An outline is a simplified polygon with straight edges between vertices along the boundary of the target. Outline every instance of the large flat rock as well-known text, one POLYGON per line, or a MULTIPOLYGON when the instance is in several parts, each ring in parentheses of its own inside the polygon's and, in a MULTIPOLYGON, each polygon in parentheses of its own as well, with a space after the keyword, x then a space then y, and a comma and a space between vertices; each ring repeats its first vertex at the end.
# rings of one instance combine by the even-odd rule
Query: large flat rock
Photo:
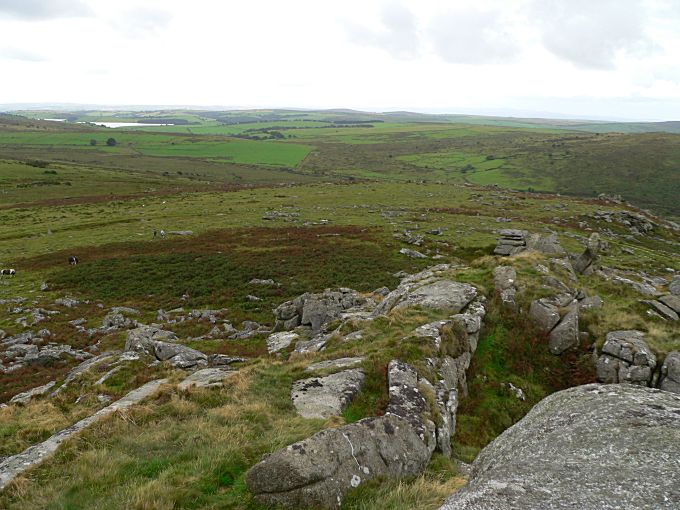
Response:
POLYGON ((291 397, 299 415, 308 418, 327 418, 341 413, 344 408, 348 405, 361 388, 365 376, 363 371, 359 369, 350 369, 323 377, 316 377, 295 381, 291 390, 291 397))
POLYGON ((659 390, 630 385, 609 386, 592 384, 569 389, 549 396, 532 409, 526 417, 506 431, 482 451, 474 462, 469 483, 446 501, 440 510, 605 510, 626 509, 649 510, 677 510, 680 506, 680 396, 659 390))

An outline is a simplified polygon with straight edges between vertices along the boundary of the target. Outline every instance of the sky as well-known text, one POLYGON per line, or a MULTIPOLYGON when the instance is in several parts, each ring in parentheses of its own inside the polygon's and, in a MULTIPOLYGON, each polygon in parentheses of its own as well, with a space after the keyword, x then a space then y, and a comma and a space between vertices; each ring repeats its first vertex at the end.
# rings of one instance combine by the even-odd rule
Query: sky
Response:
POLYGON ((225 0, 0 0, 0 103, 65 103, 121 105, 185 105, 239 108, 351 108, 370 111, 406 110, 424 112, 626 120, 680 120, 680 0, 286 0, 259 0, 255 2, 225 0))

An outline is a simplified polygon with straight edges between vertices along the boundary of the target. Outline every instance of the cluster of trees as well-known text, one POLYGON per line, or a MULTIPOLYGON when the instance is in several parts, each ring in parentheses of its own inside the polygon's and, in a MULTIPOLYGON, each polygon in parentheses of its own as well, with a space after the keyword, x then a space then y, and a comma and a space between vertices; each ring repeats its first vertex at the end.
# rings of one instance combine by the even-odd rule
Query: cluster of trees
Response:
MULTIPOLYGON (((106 144, 107 146, 111 147, 116 146, 118 142, 112 137, 111 137, 107 139, 106 144)), ((97 141, 96 139, 91 139, 90 141, 90 145, 92 146, 96 146, 98 142, 97 141)))

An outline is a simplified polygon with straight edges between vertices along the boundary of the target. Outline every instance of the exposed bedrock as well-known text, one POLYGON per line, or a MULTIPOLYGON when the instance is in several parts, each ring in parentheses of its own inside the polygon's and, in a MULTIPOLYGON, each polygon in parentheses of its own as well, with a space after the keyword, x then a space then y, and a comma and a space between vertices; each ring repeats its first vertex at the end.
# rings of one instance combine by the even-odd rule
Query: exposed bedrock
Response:
POLYGON ((680 396, 659 390, 630 385, 610 386, 591 384, 558 392, 541 401, 521 420, 483 449, 473 464, 471 476, 468 484, 449 498, 440 510, 559 510, 586 509, 613 510, 617 509, 668 510, 680 508, 680 465, 677 461, 680 456, 680 396))

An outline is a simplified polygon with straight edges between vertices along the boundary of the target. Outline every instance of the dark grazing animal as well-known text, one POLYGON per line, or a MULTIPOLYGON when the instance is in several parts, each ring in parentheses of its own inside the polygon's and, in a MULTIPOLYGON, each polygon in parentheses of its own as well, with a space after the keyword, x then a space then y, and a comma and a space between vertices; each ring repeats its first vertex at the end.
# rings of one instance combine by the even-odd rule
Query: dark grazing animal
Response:
POLYGON ((68 263, 71 265, 77 265, 79 261, 77 257, 75 256, 70 256, 68 259, 68 263))
POLYGON ((10 269, 1 269, 0 272, 0 276, 5 277, 3 276, 7 276, 14 277, 16 274, 16 270, 12 268, 8 268, 10 269))

